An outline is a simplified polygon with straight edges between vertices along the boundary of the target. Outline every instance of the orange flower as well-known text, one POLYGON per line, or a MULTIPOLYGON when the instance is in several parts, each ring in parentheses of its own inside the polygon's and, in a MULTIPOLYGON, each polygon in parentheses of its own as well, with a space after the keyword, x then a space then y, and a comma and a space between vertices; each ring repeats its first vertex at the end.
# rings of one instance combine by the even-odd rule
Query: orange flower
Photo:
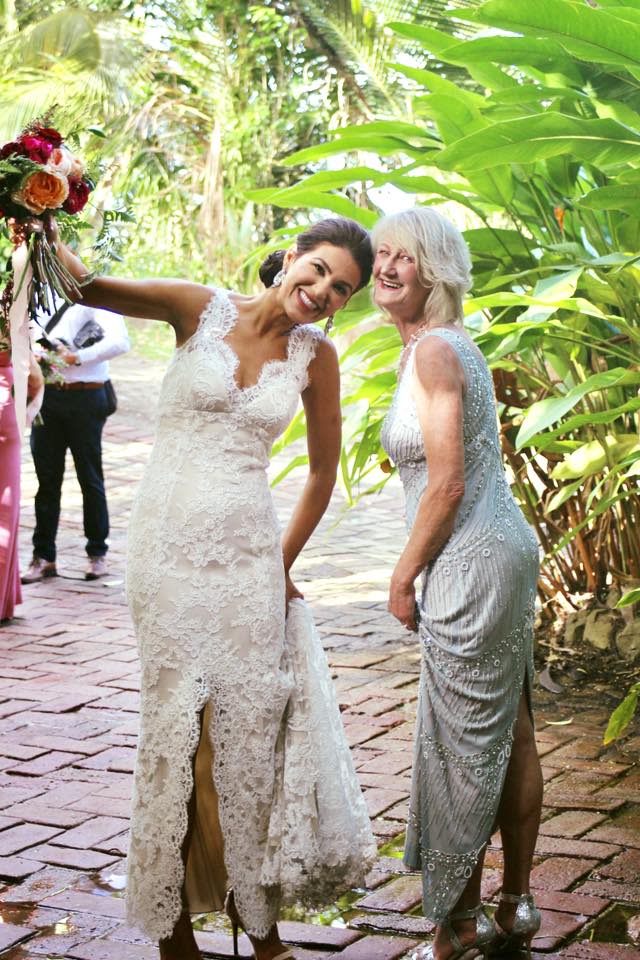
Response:
POLYGON ((564 232, 564 221, 566 212, 564 207, 558 205, 553 208, 553 211, 560 230, 562 232, 564 232))
POLYGON ((69 190, 67 178, 56 172, 44 169, 31 173, 24 182, 20 190, 13 194, 12 198, 16 203, 25 207, 34 213, 39 214, 43 213, 45 209, 52 209, 60 207, 67 198, 69 190))

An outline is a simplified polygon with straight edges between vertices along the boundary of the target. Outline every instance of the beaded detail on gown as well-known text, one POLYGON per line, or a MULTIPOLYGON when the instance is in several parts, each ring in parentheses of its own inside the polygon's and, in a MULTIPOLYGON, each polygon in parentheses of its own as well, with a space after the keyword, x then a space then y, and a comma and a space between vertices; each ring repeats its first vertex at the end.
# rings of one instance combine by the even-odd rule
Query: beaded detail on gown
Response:
POLYGON ((279 530, 266 472, 271 444, 289 423, 308 380, 307 369, 323 334, 313 326, 298 326, 289 335, 287 359, 266 363, 256 384, 243 389, 236 384, 237 357, 225 339, 238 317, 235 304, 225 291, 216 290, 204 311, 195 335, 175 353, 162 385, 155 445, 134 505, 129 528, 127 590, 141 660, 141 709, 128 868, 127 919, 156 940, 169 935, 180 913, 184 872, 180 851, 187 829, 187 802, 193 786, 192 761, 196 753, 196 797, 207 801, 210 810, 198 810, 196 836, 191 845, 186 876, 190 907, 198 912, 221 908, 225 886, 233 886, 236 904, 250 934, 264 938, 276 919, 280 904, 300 900, 319 904, 334 899, 335 891, 360 883, 376 846, 343 731, 326 659, 305 602, 293 601, 285 619, 285 586, 279 530), (198 859, 200 879, 190 878, 191 864, 198 859), (222 848, 224 861, 211 862, 222 848))
MULTIPOLYGON (((427 331, 423 336, 440 336, 455 352, 464 370, 466 386, 463 408, 465 491, 450 538, 422 576, 420 637, 422 662, 405 864, 423 873, 424 915, 440 923, 452 912, 490 836, 497 812, 509 758, 520 697, 524 686, 531 706, 530 687, 533 676, 533 622, 538 563, 538 543, 512 495, 502 463, 491 373, 479 352, 461 331, 443 327, 427 331)), ((407 527, 411 529, 428 477, 423 438, 411 389, 415 350, 413 346, 382 431, 382 445, 397 465, 405 492, 407 527)))

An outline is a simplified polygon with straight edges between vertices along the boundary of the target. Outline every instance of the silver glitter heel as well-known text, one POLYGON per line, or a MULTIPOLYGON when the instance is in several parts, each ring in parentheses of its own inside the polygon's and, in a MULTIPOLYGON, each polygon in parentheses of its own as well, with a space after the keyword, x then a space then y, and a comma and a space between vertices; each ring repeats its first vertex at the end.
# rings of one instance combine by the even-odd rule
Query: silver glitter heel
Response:
MULTIPOLYGON (((475 908, 451 914, 442 925, 450 942, 455 950, 449 955, 447 960, 471 960, 480 953, 486 959, 489 955, 490 948, 496 937, 496 928, 492 922, 485 913, 482 904, 475 908), (476 918, 476 935, 473 941, 462 944, 452 925, 452 921, 476 918)), ((437 960, 433 947, 430 946, 411 955, 411 960, 437 960)))
POLYGON ((496 937, 490 951, 490 957, 514 956, 531 959, 531 940, 541 925, 541 912, 536 908, 533 896, 529 894, 516 895, 512 894, 502 894, 500 898, 501 903, 516 904, 516 910, 511 931, 504 930, 494 918, 496 937))

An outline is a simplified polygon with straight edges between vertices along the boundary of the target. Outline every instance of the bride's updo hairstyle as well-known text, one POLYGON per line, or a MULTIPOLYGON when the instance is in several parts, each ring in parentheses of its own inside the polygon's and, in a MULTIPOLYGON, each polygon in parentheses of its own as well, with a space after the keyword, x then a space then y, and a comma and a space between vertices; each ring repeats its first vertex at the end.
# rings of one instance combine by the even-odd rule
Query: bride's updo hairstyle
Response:
MULTIPOLYGON (((348 251, 360 270, 361 280, 357 290, 367 286, 371 276, 373 260, 373 251, 369 234, 360 224, 349 218, 326 218, 313 224, 296 237, 296 252, 300 255, 311 252, 322 244, 330 244, 348 251)), ((275 277, 283 267, 284 258, 287 251, 282 248, 268 255, 259 268, 259 277, 266 288, 272 286, 275 277)))
POLYGON ((431 324, 452 321, 463 325, 463 298, 471 286, 471 261, 467 245, 457 227, 431 207, 417 207, 383 218, 377 222, 372 232, 372 242, 375 251, 385 241, 400 247, 414 258, 419 280, 424 287, 431 290, 425 306, 425 317, 431 324))

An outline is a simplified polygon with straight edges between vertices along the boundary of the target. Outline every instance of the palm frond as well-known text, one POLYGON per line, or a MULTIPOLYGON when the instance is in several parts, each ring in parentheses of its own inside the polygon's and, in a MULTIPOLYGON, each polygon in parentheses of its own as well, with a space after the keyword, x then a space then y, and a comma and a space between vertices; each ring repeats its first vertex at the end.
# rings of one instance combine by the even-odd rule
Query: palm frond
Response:
POLYGON ((116 16, 97 15, 87 11, 65 8, 0 41, 0 55, 4 68, 0 77, 0 139, 12 136, 37 115, 57 104, 56 121, 65 127, 81 126, 98 115, 108 115, 114 111, 122 112, 129 103, 129 83, 139 67, 134 48, 135 32, 127 22, 116 16))
MULTIPOLYGON (((399 100, 385 64, 391 57, 396 41, 392 34, 384 29, 387 11, 365 7, 357 0, 296 0, 293 4, 315 47, 326 59, 328 65, 348 84, 350 91, 365 115, 371 116, 376 110, 396 114, 401 110, 399 100)), ((395 3, 376 5, 391 8, 395 3)))

